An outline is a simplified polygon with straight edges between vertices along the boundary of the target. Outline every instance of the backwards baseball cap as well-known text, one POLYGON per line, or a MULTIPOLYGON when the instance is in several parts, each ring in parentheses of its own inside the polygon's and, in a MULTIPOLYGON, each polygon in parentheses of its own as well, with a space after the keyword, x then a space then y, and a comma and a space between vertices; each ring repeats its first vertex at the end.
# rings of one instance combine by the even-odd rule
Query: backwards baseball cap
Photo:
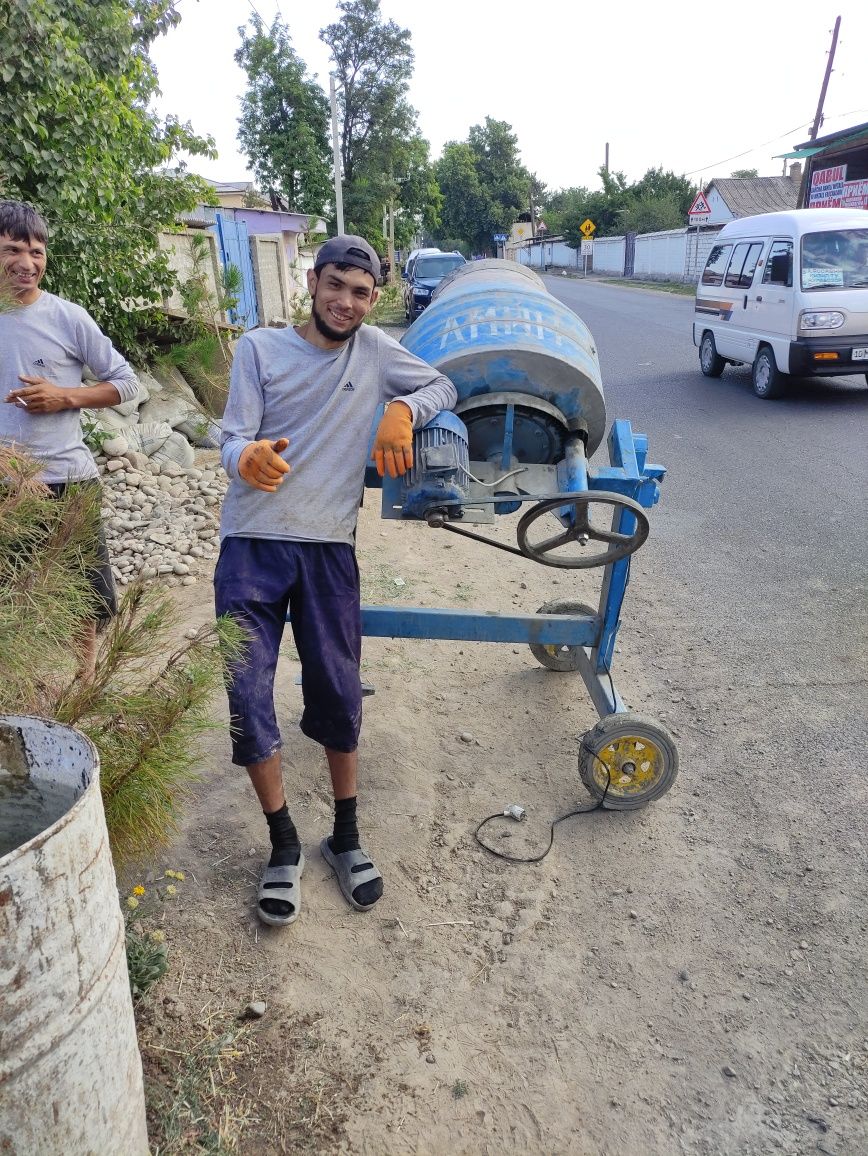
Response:
POLYGON ((316 256, 314 272, 327 264, 346 264, 360 269, 372 275, 376 284, 380 278, 381 270, 379 258, 370 244, 362 236, 342 234, 330 239, 323 244, 316 256))

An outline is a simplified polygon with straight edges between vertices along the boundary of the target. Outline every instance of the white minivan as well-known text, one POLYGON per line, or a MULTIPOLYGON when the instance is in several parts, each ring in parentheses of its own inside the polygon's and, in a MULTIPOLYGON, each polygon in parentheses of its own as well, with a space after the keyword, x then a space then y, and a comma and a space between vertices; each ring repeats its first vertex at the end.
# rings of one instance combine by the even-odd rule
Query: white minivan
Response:
POLYGON ((743 218, 726 224, 717 237, 697 287, 693 335, 703 375, 718 378, 727 364, 751 364, 754 393, 765 399, 782 395, 788 376, 827 376, 862 373, 868 378, 868 213, 860 209, 818 208, 777 212, 743 218))

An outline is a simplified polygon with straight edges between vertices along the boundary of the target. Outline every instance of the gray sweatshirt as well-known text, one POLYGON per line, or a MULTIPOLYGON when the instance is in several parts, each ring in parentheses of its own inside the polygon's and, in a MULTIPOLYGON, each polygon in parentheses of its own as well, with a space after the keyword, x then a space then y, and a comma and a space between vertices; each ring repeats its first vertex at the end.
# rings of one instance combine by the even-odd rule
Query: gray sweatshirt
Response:
POLYGON ((49 414, 31 414, 21 405, 3 401, 10 391, 24 387, 18 375, 41 377, 64 389, 81 388, 83 366, 88 366, 99 382, 110 382, 118 391, 121 403, 137 396, 138 384, 134 372, 85 310, 72 302, 43 291, 34 303, 0 313, 0 442, 18 444, 44 463, 42 480, 55 483, 98 477, 98 472, 92 454, 83 441, 79 409, 71 409, 49 414))
POLYGON ((440 410, 453 408, 458 397, 451 381, 374 326, 364 325, 339 349, 324 350, 302 339, 293 328, 255 330, 241 337, 234 356, 229 397, 223 420, 222 461, 231 481, 222 509, 221 535, 352 543, 362 493, 367 454, 378 404, 400 397, 413 412, 414 428, 422 426, 440 410), (281 455, 292 467, 275 493, 260 492, 239 478, 237 466, 241 451, 254 440, 289 438, 289 448, 281 455))

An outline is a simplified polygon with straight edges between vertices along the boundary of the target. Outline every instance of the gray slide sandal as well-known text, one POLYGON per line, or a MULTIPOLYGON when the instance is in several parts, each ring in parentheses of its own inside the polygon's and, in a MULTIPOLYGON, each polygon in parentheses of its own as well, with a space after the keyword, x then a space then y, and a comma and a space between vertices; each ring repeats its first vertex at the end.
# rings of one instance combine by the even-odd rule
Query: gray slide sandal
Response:
POLYGON ((361 848, 337 854, 332 851, 326 837, 321 841, 320 848, 323 858, 334 872, 344 897, 357 911, 368 911, 376 904, 359 904, 352 895, 363 884, 383 877, 372 864, 369 856, 361 848), (363 869, 353 871, 354 867, 363 869))
POLYGON ((301 901, 300 881, 305 867, 305 861, 303 853, 297 865, 267 866, 260 880, 257 899, 257 912, 261 920, 268 925, 280 927, 287 926, 297 919, 300 911, 301 901), (268 899, 276 900, 292 905, 292 910, 286 915, 274 914, 263 909, 262 902, 268 899))

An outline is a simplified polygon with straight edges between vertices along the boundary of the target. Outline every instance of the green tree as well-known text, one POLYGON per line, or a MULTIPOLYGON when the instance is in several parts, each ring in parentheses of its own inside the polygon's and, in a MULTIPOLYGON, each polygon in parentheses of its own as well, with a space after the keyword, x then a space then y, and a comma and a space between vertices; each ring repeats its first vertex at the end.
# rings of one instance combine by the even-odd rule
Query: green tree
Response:
POLYGON ((640 180, 629 186, 628 191, 631 200, 640 201, 644 199, 670 201, 676 205, 681 218, 679 224, 685 224, 685 219, 695 195, 696 189, 686 177, 678 175, 671 171, 665 171, 660 167, 649 169, 640 180))
POLYGON ((281 193, 293 211, 320 216, 332 196, 329 108, 327 99, 315 80, 308 77, 305 65, 293 48, 287 26, 277 16, 267 32, 258 14, 252 18, 252 32, 243 27, 238 30, 243 42, 235 54, 235 60, 247 73, 247 90, 242 101, 238 138, 262 187, 281 193))
POLYGON ((554 192, 548 195, 543 206, 546 221, 551 235, 565 235, 569 230, 577 231, 579 226, 585 218, 582 214, 585 209, 591 195, 588 189, 583 187, 574 187, 554 192))
POLYGON ((755 168, 744 168, 732 171, 729 177, 739 179, 750 179, 758 177, 758 170, 755 168))
POLYGON ((157 90, 157 73, 148 53, 153 40, 179 23, 176 0, 15 0, 2 0, 3 33, 0 37, 0 74, 4 130, 0 137, 0 167, 6 196, 30 201, 47 217, 53 236, 46 287, 84 305, 123 351, 136 353, 143 320, 140 307, 156 305, 178 282, 158 244, 157 233, 173 229, 178 216, 207 195, 207 185, 180 168, 166 170, 179 151, 213 156, 213 143, 194 134, 190 126, 172 117, 160 121, 149 106, 157 90))
POLYGON ((599 169, 602 189, 593 191, 582 188, 564 190, 552 195, 550 201, 555 207, 552 221, 556 223, 552 230, 562 233, 568 246, 578 248, 582 239, 579 227, 586 218, 594 221, 597 237, 621 234, 627 231, 649 232, 681 227, 685 224, 688 210, 695 194, 695 189, 686 178, 658 167, 649 169, 640 180, 630 184, 624 172, 599 169))
POLYGON ((623 218, 623 230, 641 233, 647 233, 684 227, 686 214, 682 210, 677 200, 670 195, 655 198, 647 195, 631 201, 629 208, 623 218))
POLYGON ((532 177, 520 160, 517 137, 508 123, 486 117, 484 125, 476 125, 470 128, 468 141, 478 179, 489 208, 488 218, 477 234, 469 239, 475 251, 489 252, 493 245, 492 234, 509 231, 518 214, 529 207, 532 177))
POLYGON ((406 99, 414 61, 409 31, 381 17, 380 0, 339 0, 340 19, 321 30, 320 38, 330 48, 337 78, 346 229, 361 234, 382 250, 382 216, 392 202, 396 210, 396 242, 423 227, 435 225, 439 217, 440 200, 428 155, 428 146, 418 132, 416 112, 406 99))
POLYGON ((453 248, 447 243, 449 239, 461 238, 469 252, 474 238, 485 237, 493 212, 490 201, 482 187, 472 150, 467 142, 448 142, 435 166, 436 177, 443 199, 440 227, 435 233, 436 240, 443 248, 453 248))

